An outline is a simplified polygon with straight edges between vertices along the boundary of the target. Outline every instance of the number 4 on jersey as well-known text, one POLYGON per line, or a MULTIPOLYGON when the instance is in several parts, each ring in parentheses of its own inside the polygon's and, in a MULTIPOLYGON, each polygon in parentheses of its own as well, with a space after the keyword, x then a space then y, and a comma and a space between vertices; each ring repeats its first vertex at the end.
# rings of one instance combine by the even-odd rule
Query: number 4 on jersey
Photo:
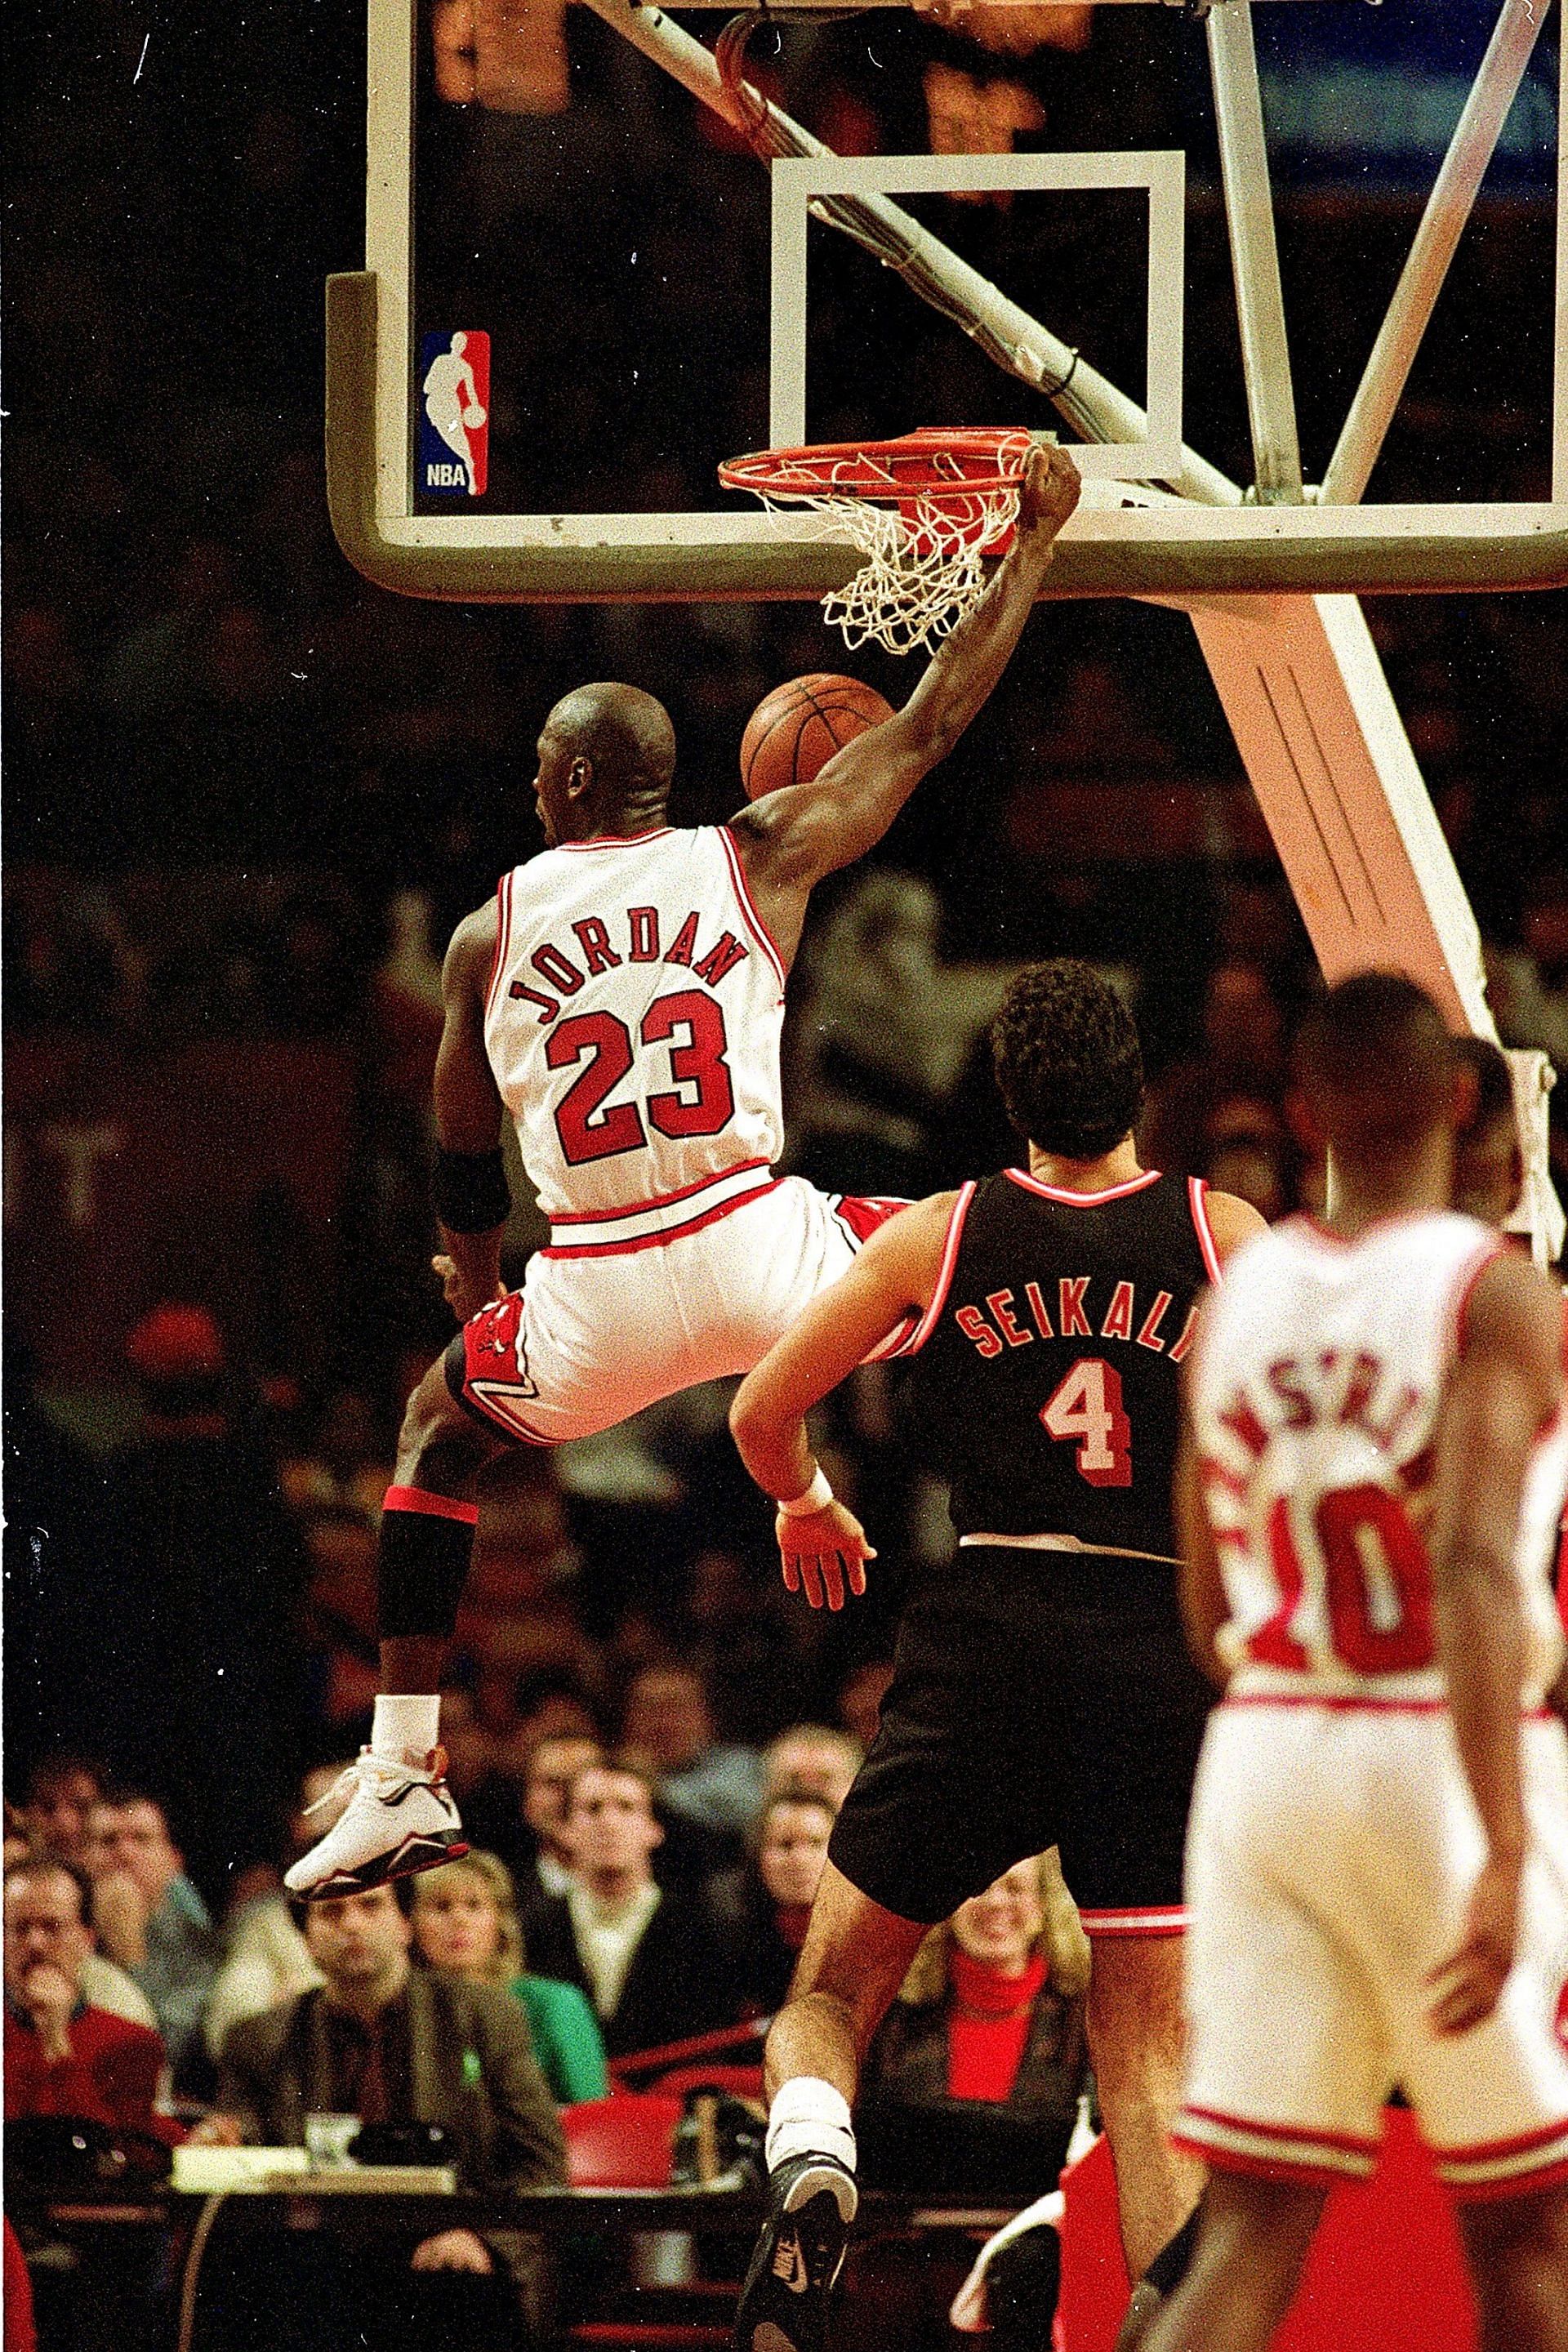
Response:
POLYGON ((1052 1439, 1079 1441, 1076 1467, 1086 1482, 1098 1487, 1126 1487, 1131 1484, 1131 1423, 1123 1409, 1120 1373, 1101 1358, 1080 1358, 1071 1368, 1041 1411, 1038 1417, 1052 1439))

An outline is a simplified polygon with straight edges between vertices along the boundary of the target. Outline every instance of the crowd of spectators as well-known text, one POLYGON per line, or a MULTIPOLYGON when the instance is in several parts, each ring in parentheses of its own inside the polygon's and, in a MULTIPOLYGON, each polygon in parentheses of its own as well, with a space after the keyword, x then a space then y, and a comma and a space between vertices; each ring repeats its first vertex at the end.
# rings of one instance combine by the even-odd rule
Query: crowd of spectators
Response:
MULTIPOLYGON (((607 2095, 612 2064, 721 2053, 725 2083, 760 2092, 760 2026, 780 2003, 824 1864, 833 1818, 860 1751, 852 1736, 826 1725, 795 1725, 748 1759, 754 1798, 747 1814, 721 1830, 680 1809, 679 1774, 659 1774, 649 1752, 545 1731, 531 1743, 506 1818, 497 1794, 490 1818, 510 1856, 478 1848, 411 1883, 298 1906, 280 1894, 282 1853, 234 1875, 214 1919, 184 1874, 164 1808, 81 1754, 42 1758, 5 1824, 5 1962, 8 2193, 35 2275, 43 2343, 89 2352, 151 2352, 166 2317, 166 2294, 147 2264, 63 2244, 32 2196, 72 2180, 100 2144, 156 2175, 158 2149, 180 2145, 297 2147, 359 2160, 449 2164, 463 2189, 493 2199, 566 2179, 561 2112, 607 2095), (562 1891, 547 1892, 533 1865, 547 1857, 562 1891)), ((1026 2198, 1059 2167, 1089 2084, 1083 2016, 1089 1948, 1053 1854, 1019 1865, 930 1937, 868 2058, 865 2176, 869 2186, 1026 2198)), ((479 2352, 545 2342, 583 2282, 513 2227, 410 2229, 395 2217, 368 2242, 252 2231, 217 2264, 204 2294, 204 2339, 230 2352, 390 2350, 415 2331, 479 2352)), ((344 1793, 330 1767, 305 1776, 288 1849, 344 1793)), ((895 2258, 865 2303, 913 2294, 910 2342, 921 2338, 920 2287, 895 2258)))

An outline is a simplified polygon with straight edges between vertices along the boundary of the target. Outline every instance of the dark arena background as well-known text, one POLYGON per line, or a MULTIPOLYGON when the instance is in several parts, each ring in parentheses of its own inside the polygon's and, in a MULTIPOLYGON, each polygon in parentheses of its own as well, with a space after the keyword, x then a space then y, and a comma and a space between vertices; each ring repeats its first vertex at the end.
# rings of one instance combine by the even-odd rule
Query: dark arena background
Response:
MULTIPOLYGON (((553 701, 586 679, 647 688, 672 714, 677 824, 720 822, 740 804, 739 741, 750 712, 782 680, 847 669, 902 701, 919 673, 876 650, 847 656, 811 603, 487 606, 396 598, 351 568, 333 540, 323 494, 323 280, 360 264, 364 218, 364 26, 353 6, 267 0, 201 12, 180 0, 13 0, 5 16, 5 1791, 8 1861, 40 1839, 110 1884, 99 1943, 122 1949, 175 2058, 160 2111, 174 2137, 212 2104, 216 2036, 201 2011, 255 1905, 287 1923, 278 1892, 304 1775, 352 1757, 375 1692, 374 1546, 402 1402, 453 1328, 432 1270, 430 1084, 441 1024, 440 961, 457 920, 542 845, 531 792, 537 731, 553 701), (189 1932, 160 1977, 112 1822, 152 1808, 182 1859, 172 1883, 189 1932)), ((956 751, 879 846, 817 892, 789 992, 785 1164, 834 1192, 922 1194, 1015 1159, 984 1032, 1009 971, 1037 958, 1079 955, 1115 980, 1136 1011, 1150 1082, 1144 1164, 1205 1177, 1272 1218, 1321 1201, 1323 1178, 1293 1113, 1287 1055, 1316 962, 1191 629, 1179 614, 1125 600, 1042 604, 1009 672, 956 751)), ((625 1741, 648 1752, 666 1827, 656 1866, 711 1977, 690 2032, 719 2033, 776 2005, 782 1986, 744 1979, 722 1904, 749 1921, 763 1900, 750 1841, 777 1741, 802 1725, 865 1741, 908 1576, 952 1549, 942 1493, 901 1421, 896 1381, 852 1381, 825 1412, 820 1444, 879 1547, 870 1591, 819 1618, 780 1590, 770 1518, 733 1454, 725 1394, 672 1398, 637 1423, 508 1461, 487 1490, 442 1725, 466 1822, 521 1879, 535 1871, 541 1821, 524 1809, 542 1739, 625 1741)), ((768 181, 700 110, 597 19, 551 0, 500 8, 531 74, 510 99, 489 172, 464 181, 476 210, 431 215, 452 298, 527 344, 583 507, 711 504, 716 457, 765 439, 758 364, 725 372, 741 336, 763 331, 749 266, 766 248, 768 181), (595 335, 661 277, 645 327, 655 371, 625 383, 597 361, 595 335), (617 208, 561 190, 613 159, 617 208)), ((1501 1041, 1568 1065, 1568 593, 1368 597, 1367 620, 1481 932, 1501 1041)), ((1479 0, 1258 10, 1266 104, 1278 110, 1280 260, 1296 318, 1331 321, 1330 359, 1299 372, 1310 472, 1336 429, 1494 17, 1479 0)), ((1207 81, 1175 7, 1018 10, 1033 29, 988 49, 958 22, 883 77, 871 18, 795 26, 769 85, 830 142, 858 151, 1190 144, 1201 154, 1207 81)), ((1385 496, 1540 495, 1559 20, 1550 17, 1385 461, 1385 496)), ((45 2352, 160 2352, 179 2343, 335 2352, 331 2294, 307 2272, 289 2326, 260 2335, 256 2273, 209 2255, 191 2334, 179 2334, 192 2207, 164 2231, 73 2223, 28 2197, 20 2142, 6 2181, 32 2266, 45 2352)), ((561 2252, 531 2306, 539 2342, 609 2311, 629 2345, 722 2340, 734 2251, 561 2252)), ((884 431, 1007 401, 960 337, 945 359, 890 279, 869 314, 821 257, 827 342, 847 383, 911 385, 884 431)), ((1249 442, 1218 181, 1198 174, 1190 234, 1186 372, 1192 439, 1249 479, 1249 442)), ((948 2238, 897 2242, 834 2341, 843 2352, 955 2343, 944 2313, 975 2247, 948 2238)), ((953 205, 951 232, 997 275, 1033 264, 1003 205, 953 205)), ((536 485, 528 418, 497 417, 500 491, 526 507, 536 485)), ((542 1236, 514 1160, 510 1278, 542 1236)), ((1081 320, 1126 373, 1125 321, 1081 320)), ((1367 2334, 1366 2344, 1432 2352, 1434 2332, 1367 2334)), ((1568 1127, 1554 1109, 1552 1157, 1568 1197, 1568 1127)))

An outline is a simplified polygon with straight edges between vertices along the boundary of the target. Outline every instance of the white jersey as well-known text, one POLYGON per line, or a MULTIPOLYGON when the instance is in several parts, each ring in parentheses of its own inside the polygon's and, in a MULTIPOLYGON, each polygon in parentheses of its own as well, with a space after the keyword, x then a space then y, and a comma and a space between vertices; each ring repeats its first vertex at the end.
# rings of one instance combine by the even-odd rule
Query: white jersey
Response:
POLYGON ((702 1192, 705 1207, 763 1184, 784 1140, 778 1061, 785 977, 781 959, 752 902, 735 842, 726 827, 699 827, 561 845, 507 874, 499 887, 499 940, 483 1021, 486 1049, 543 1213, 588 1248, 599 1225, 620 1237, 668 1212, 672 1198, 702 1192))
MULTIPOLYGON (((1461 1348, 1466 1301, 1481 1267, 1504 1245, 1483 1224, 1445 1212, 1387 1221, 1347 1243, 1305 1218, 1295 1218, 1248 1243, 1227 1265, 1226 1284, 1211 1298, 1193 1370, 1192 1411, 1205 1496, 1232 1616, 1218 1638, 1222 1658, 1236 1670, 1231 1693, 1307 1687, 1346 1694, 1442 1699, 1444 1685, 1436 1651, 1430 1570, 1424 1539, 1434 1469, 1433 1443, 1447 1373, 1461 1348)), ((1535 1447, 1521 1507, 1516 1557, 1527 1630, 1526 1703, 1535 1705, 1556 1676, 1563 1643, 1549 1580, 1568 1470, 1568 1429, 1561 1414, 1535 1447)))

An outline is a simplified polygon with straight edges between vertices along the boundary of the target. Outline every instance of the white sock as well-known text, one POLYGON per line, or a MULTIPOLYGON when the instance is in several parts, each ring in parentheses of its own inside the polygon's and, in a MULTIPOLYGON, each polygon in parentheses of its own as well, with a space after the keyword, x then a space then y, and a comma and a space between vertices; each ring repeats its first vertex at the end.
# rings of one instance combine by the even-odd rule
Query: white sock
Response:
POLYGON ((439 1698, 436 1694, 381 1695, 375 1697, 371 1743, 374 1756, 401 1764, 410 1759, 405 1751, 413 1751, 420 1762, 438 1742, 439 1698))
POLYGON ((770 2172, 800 2154, 830 2154, 853 2172, 856 2163, 856 2144, 849 2107, 839 2091, 821 2078, 806 2076, 791 2079, 783 2084, 771 2104, 765 2151, 770 2172))

